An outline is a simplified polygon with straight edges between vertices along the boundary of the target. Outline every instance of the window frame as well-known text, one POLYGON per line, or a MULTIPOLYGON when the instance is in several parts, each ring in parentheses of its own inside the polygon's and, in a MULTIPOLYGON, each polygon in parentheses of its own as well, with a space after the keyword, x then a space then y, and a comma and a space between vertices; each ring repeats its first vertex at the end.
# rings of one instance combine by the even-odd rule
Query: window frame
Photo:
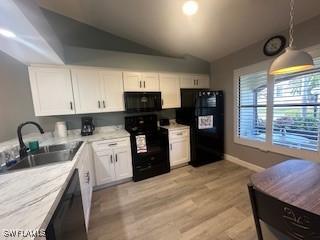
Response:
MULTIPOLYGON (((273 77, 268 74, 267 81, 267 101, 266 124, 266 137, 264 141, 258 140, 248 139, 242 138, 238 135, 239 127, 239 98, 240 94, 239 81, 241 76, 262 71, 268 71, 274 59, 264 61, 248 66, 234 70, 234 85, 234 124, 233 135, 234 143, 251 147, 256 148, 264 152, 271 152, 293 157, 320 161, 320 151, 314 151, 301 149, 297 149, 284 146, 277 145, 272 143, 273 117, 273 100, 275 81, 273 77)), ((313 58, 317 58, 320 57, 320 44, 304 50, 310 53, 313 58)))

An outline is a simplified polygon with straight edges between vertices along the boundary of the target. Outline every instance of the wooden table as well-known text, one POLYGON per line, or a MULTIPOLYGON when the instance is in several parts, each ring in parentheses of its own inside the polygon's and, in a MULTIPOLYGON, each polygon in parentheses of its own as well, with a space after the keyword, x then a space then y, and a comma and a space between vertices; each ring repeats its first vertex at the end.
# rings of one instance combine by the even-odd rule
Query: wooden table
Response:
POLYGON ((320 164, 311 161, 303 160, 288 160, 272 167, 260 173, 255 174, 250 178, 249 191, 259 240, 262 239, 261 229, 259 219, 265 222, 293 239, 302 240, 306 239, 310 240, 315 239, 320 239, 320 164))

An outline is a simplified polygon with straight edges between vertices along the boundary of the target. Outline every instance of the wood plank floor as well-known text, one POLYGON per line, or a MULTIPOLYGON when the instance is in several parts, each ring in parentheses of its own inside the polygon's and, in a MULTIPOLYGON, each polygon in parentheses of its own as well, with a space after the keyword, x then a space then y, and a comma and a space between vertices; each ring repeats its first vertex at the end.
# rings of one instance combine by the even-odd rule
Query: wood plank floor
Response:
POLYGON ((232 239, 243 240, 250 240, 257 239, 254 228, 249 199, 246 185, 249 177, 254 172, 226 161, 222 161, 197 168, 189 166, 174 170, 167 174, 135 183, 131 182, 99 191, 94 193, 89 233, 89 240, 182 240, 228 240, 232 239))

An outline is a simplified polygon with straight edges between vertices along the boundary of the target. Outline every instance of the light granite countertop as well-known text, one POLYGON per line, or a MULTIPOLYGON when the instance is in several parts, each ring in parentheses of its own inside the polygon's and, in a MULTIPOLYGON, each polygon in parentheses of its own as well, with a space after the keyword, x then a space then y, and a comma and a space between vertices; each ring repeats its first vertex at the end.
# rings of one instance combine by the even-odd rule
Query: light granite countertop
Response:
MULTIPOLYGON (((128 132, 121 128, 102 128, 94 135, 85 137, 81 137, 79 133, 75 132, 64 138, 55 138, 49 135, 40 141, 40 145, 48 145, 72 142, 75 141, 85 141, 79 150, 72 161, 60 163, 54 163, 33 168, 16 171, 0 175, 0 239, 34 239, 32 238, 16 237, 4 238, 3 231, 7 229, 24 230, 35 230, 46 229, 47 226, 56 208, 71 177, 74 170, 77 166, 78 160, 85 145, 89 142, 111 139, 121 138, 130 136, 128 132)), ((4 148, 4 144, 0 145, 4 148)), ((11 143, 13 145, 14 139, 11 143)))

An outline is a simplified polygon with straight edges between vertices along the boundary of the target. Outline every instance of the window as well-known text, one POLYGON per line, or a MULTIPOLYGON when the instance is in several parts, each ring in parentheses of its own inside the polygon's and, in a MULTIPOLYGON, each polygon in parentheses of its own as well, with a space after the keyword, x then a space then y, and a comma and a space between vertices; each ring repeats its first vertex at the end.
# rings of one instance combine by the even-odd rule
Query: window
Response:
POLYGON ((273 126, 272 143, 293 148, 317 151, 319 143, 319 125, 320 121, 319 112, 319 105, 318 96, 320 93, 320 71, 313 71, 306 73, 286 76, 282 78, 277 78, 274 80, 275 84, 275 89, 278 85, 283 87, 283 95, 278 97, 275 93, 273 100, 273 126))
POLYGON ((304 157, 304 153, 308 152, 308 158, 319 158, 320 138, 320 58, 316 58, 315 63, 316 67, 310 71, 273 78, 267 72, 271 62, 262 63, 258 66, 253 66, 241 69, 235 71, 236 92, 237 96, 235 118, 235 142, 259 148, 270 151, 278 152, 283 154, 304 157))
POLYGON ((257 73, 244 75, 240 77, 239 82, 239 103, 238 107, 239 115, 239 126, 238 133, 240 138, 246 138, 250 140, 254 140, 265 141, 266 117, 267 95, 267 90, 266 86, 267 82, 267 71, 263 71, 257 73))

